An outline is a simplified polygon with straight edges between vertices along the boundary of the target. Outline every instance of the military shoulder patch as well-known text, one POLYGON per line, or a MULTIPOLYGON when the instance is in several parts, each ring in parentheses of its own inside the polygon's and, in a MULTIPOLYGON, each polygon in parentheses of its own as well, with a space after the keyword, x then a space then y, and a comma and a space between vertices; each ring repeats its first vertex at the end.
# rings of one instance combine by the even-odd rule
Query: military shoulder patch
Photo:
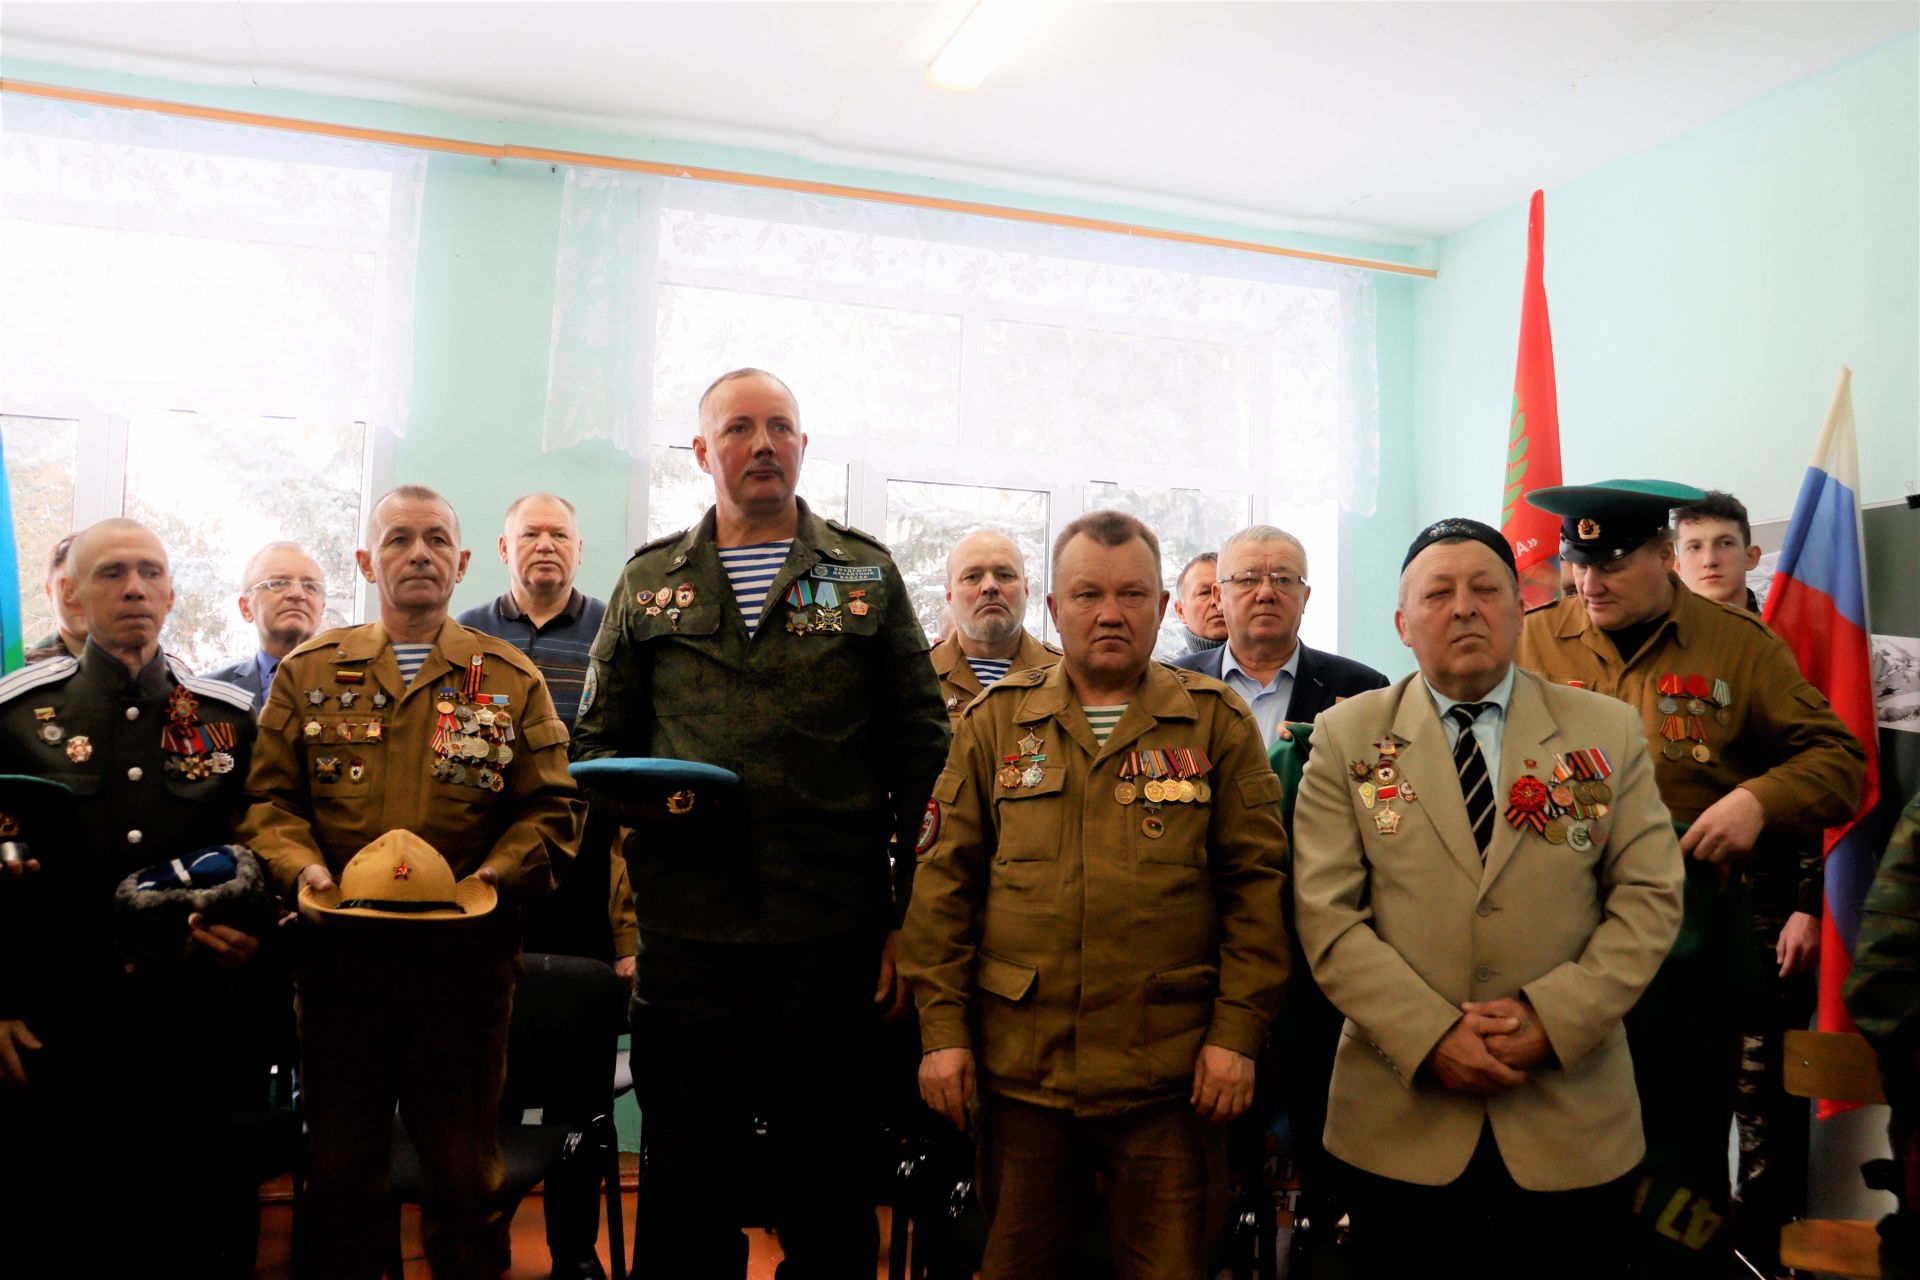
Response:
POLYGON ((938 802, 930 799, 927 803, 915 845, 915 855, 926 853, 933 845, 937 839, 941 823, 941 812, 938 802))
POLYGON ((581 696, 576 713, 576 724, 579 717, 586 715, 593 705, 597 691, 597 663, 590 663, 585 677, 581 696))

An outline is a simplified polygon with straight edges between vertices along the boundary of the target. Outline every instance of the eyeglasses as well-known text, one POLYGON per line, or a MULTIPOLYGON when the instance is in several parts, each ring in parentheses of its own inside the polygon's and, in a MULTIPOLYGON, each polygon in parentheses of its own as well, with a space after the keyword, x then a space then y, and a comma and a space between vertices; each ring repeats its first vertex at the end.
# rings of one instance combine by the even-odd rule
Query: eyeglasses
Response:
POLYGON ((1291 574, 1278 571, 1264 573, 1248 572, 1218 579, 1218 585, 1243 595, 1256 591, 1261 582, 1266 582, 1278 593, 1284 593, 1304 584, 1304 580, 1291 574))
POLYGON ((325 582, 309 579, 298 579, 286 577, 278 577, 261 581, 248 588, 245 594, 251 594, 258 591, 265 591, 271 594, 281 594, 296 586, 306 595, 316 598, 324 598, 326 593, 325 582))

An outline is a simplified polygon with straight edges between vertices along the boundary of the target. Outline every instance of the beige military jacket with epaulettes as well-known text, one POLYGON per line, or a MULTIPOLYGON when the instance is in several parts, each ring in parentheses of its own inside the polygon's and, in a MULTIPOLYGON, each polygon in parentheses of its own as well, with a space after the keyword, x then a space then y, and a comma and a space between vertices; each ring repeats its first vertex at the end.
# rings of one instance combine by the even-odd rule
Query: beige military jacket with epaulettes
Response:
POLYGON ((1110 1115, 1188 1095, 1203 1042, 1254 1056, 1280 1000, 1290 961, 1282 914, 1287 848, 1279 812, 1279 788, 1250 713, 1222 682, 1153 662, 1105 745, 1098 745, 1062 663, 1006 677, 967 707, 918 841, 919 867, 902 941, 902 970, 915 989, 924 1049, 972 1048, 983 1092, 1085 1115, 1110 1115), (1190 750, 1205 761, 1206 800, 1123 803, 1115 791, 1134 752, 1190 750), (1009 756, 1021 761, 1009 783, 1009 756))
MULTIPOLYGON (((931 650, 930 657, 951 724, 956 732, 964 709, 985 690, 960 646, 957 636, 951 634, 931 650)), ((1009 677, 1031 668, 1045 668, 1060 661, 1061 651, 1022 630, 1019 649, 1008 670, 1009 677)))
POLYGON ((513 645, 447 620, 412 683, 403 682, 386 630, 379 622, 322 633, 283 659, 260 719, 239 837, 267 861, 280 888, 290 891, 304 867, 323 863, 336 880, 354 853, 388 830, 410 829, 439 851, 459 878, 491 867, 504 894, 522 903, 551 890, 555 868, 571 858, 580 838, 585 804, 567 769, 567 733, 537 668, 513 645), (491 711, 505 712, 515 727, 506 762, 487 767, 499 784, 490 788, 476 763, 436 770, 435 740, 443 703, 457 711, 470 706, 466 678, 479 657, 478 693, 491 711))
POLYGON ((1688 824, 1735 787, 1745 787, 1762 803, 1768 825, 1820 826, 1846 821, 1858 802, 1864 782, 1864 750, 1821 693, 1802 674, 1789 647, 1752 613, 1696 595, 1670 574, 1674 595, 1668 613, 1637 653, 1622 659, 1609 635, 1593 624, 1577 595, 1527 613, 1515 663, 1557 684, 1579 687, 1615 697, 1638 709, 1653 759, 1660 794, 1677 823, 1688 824), (1663 693, 1660 684, 1668 676, 1693 686, 1701 695, 1663 693))

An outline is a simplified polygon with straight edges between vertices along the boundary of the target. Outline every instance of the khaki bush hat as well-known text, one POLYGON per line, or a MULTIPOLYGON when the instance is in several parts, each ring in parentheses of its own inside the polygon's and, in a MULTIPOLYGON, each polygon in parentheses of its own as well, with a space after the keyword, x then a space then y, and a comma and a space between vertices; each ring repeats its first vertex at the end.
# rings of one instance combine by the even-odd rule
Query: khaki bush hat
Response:
POLYGON ((391 830, 358 851, 342 871, 335 886, 327 890, 300 889, 299 904, 329 917, 409 923, 443 923, 475 920, 491 913, 497 904, 496 887, 473 875, 457 882, 447 861, 422 838, 408 830, 391 830))

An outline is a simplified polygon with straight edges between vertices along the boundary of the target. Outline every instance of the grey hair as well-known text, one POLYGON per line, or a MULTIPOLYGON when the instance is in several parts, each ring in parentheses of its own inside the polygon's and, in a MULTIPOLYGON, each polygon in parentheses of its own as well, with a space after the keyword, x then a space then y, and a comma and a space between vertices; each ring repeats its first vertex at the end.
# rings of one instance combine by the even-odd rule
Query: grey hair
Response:
POLYGON ((1307 551, 1303 543, 1294 535, 1275 526, 1264 524, 1256 524, 1235 532, 1222 543, 1219 554, 1223 560, 1230 549, 1244 543, 1286 542, 1297 550, 1300 558, 1302 583, 1309 580, 1307 551))

